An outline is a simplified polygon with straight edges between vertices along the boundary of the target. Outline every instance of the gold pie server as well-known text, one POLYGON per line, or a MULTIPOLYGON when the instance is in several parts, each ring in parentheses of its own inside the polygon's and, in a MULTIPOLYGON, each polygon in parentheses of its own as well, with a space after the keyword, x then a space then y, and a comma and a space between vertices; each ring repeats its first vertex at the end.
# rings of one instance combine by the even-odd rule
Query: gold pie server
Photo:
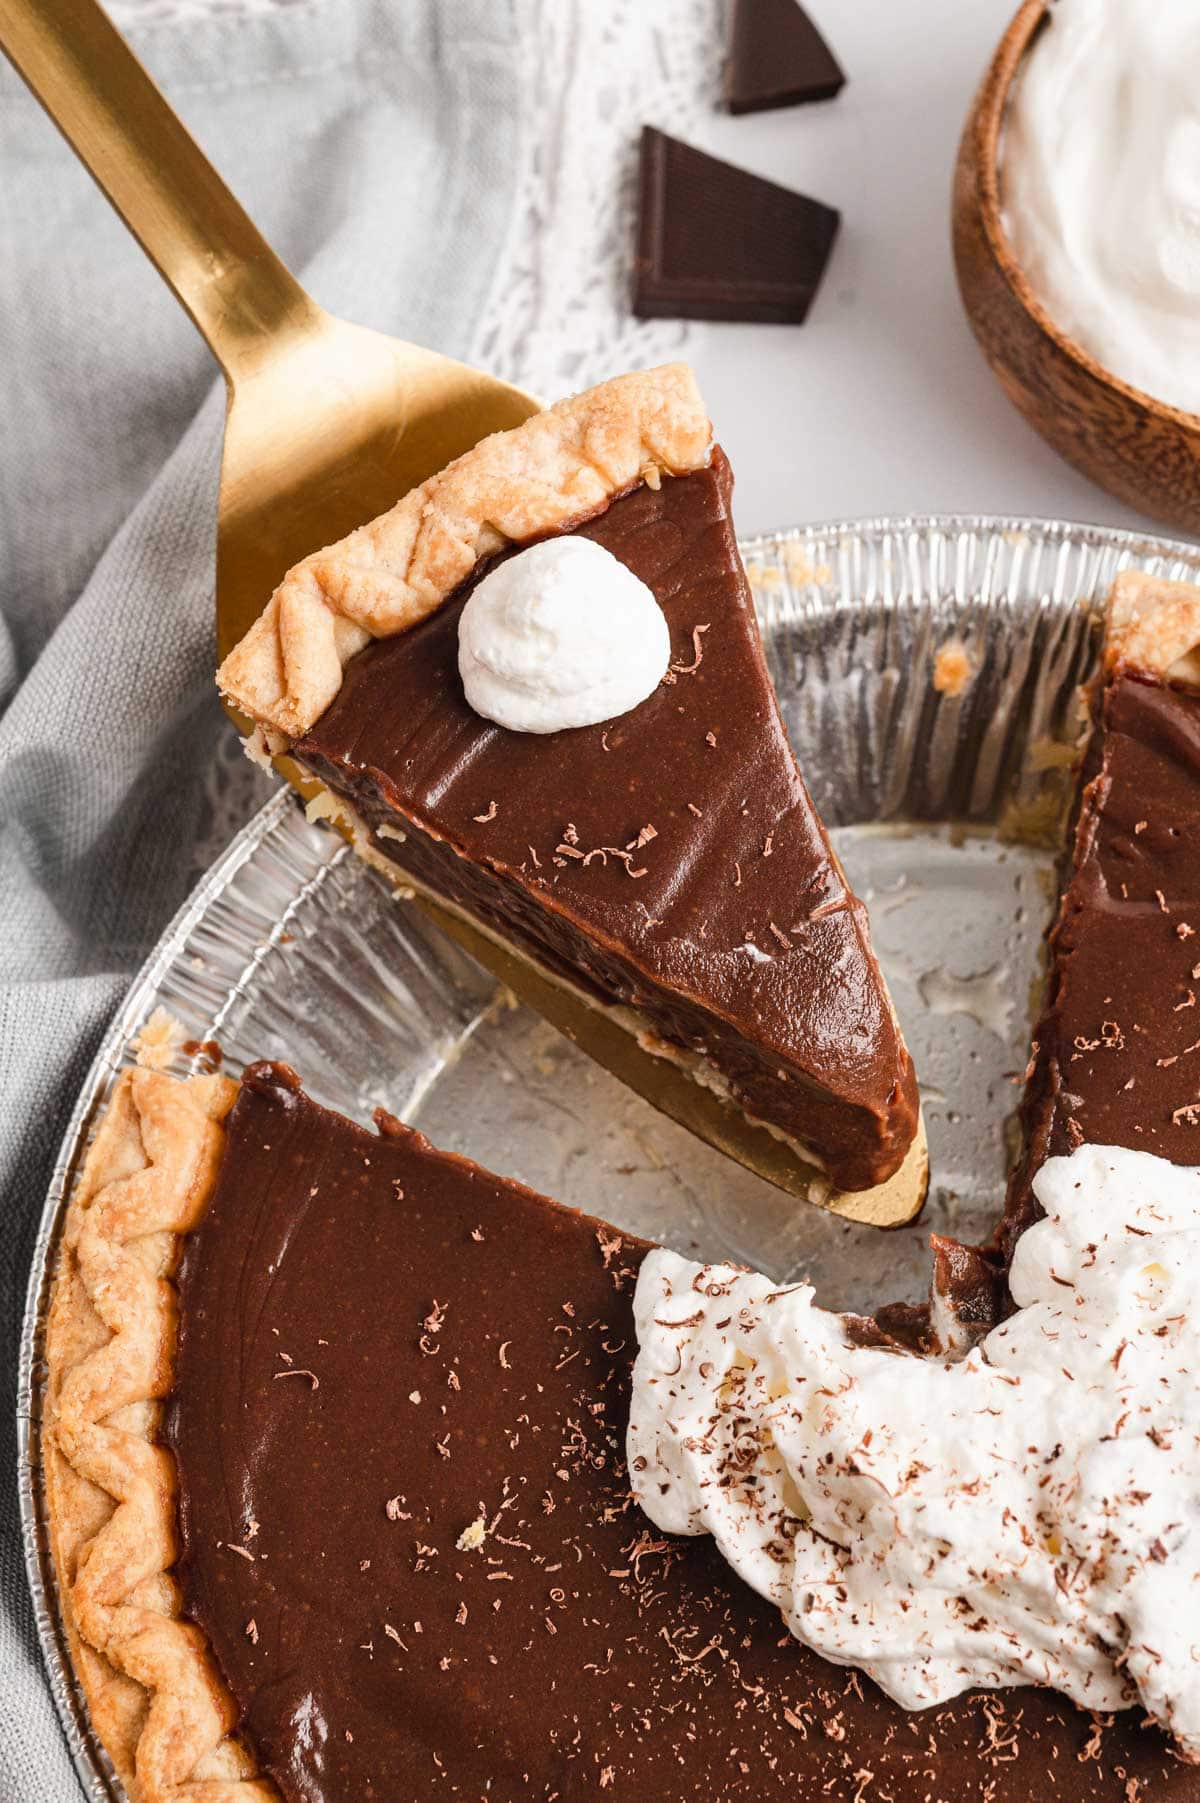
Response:
MULTIPOLYGON (((515 426, 539 404, 511 386, 436 353, 333 317, 314 302, 276 256, 174 113, 96 0, 0 0, 0 46, 72 146, 199 329, 226 377, 227 409, 217 528, 216 584, 218 657, 222 659, 255 620, 285 571, 315 547, 342 537, 491 432, 515 426)), ((441 928, 515 993, 657 1108, 777 1187, 855 1219, 891 1226, 912 1218, 923 1198, 925 1154, 921 1139, 898 1176, 873 1191, 842 1195, 792 1150, 673 1064, 644 1050, 632 1034, 524 958, 422 895, 420 903, 441 928)), ((308 797, 317 787, 284 758, 280 772, 308 797)))

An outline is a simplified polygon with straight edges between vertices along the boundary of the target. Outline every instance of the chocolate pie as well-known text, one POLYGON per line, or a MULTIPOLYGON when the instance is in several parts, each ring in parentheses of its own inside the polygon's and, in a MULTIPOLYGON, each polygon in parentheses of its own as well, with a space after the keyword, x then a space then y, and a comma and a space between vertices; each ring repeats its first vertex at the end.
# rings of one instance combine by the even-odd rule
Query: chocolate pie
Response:
POLYGON ((915 1207, 926 1171, 914 1073, 872 952, 865 909, 851 891, 793 760, 776 704, 730 516, 731 477, 688 369, 672 366, 606 383, 483 443, 376 521, 294 568, 218 675, 223 693, 258 724, 271 751, 284 748, 333 795, 364 856, 535 960, 548 973, 789 1141, 841 1191, 869 1191, 895 1178, 915 1207), (536 540, 570 532, 598 543, 649 586, 667 618, 673 655, 663 683, 637 708, 604 724, 551 734, 506 731, 470 708, 458 672, 458 619, 475 582, 495 561, 536 540))
MULTIPOLYGON (((1130 1714, 1091 1718, 1045 1689, 979 1694, 908 1715, 853 1671, 820 1662, 726 1566, 711 1541, 660 1539, 634 1505, 622 1459, 634 1341, 632 1291, 647 1244, 446 1154, 383 1114, 374 1135, 310 1101, 287 1066, 262 1064, 235 1080, 134 1068, 120 1077, 70 1207, 48 1325, 43 1454, 49 1521, 69 1643, 98 1732, 134 1802, 438 1798, 695 1800, 830 1797, 842 1803, 1028 1803, 1198 1803, 1200 1775, 1130 1714)), ((1088 1137, 1200 1164, 1200 591, 1127 575, 1116 586, 1049 986, 1026 1096, 1027 1142, 995 1249, 983 1254, 941 1242, 934 1268, 935 1318, 972 1333, 1003 1301, 1005 1261, 1036 1208, 1028 1183, 1044 1157, 1088 1137)), ((901 1356, 929 1325, 912 1311, 883 1311, 846 1329, 901 1356)))
MULTIPOLYGON (((70 1211, 49 1324, 44 1459, 52 1538, 69 1641, 96 1729, 134 1803, 202 1796, 224 1802, 342 1803, 349 1798, 583 1799, 608 1793, 640 1803, 814 1797, 873 1803, 1026 1803, 1030 1796, 1079 1803, 1200 1798, 1200 1778, 1129 1717, 1090 1718, 1047 1690, 977 1695, 909 1716, 851 1670, 826 1664, 786 1633, 776 1612, 733 1575, 710 1540, 660 1538, 634 1504, 622 1458, 635 1340, 632 1291, 647 1244, 446 1154, 384 1115, 375 1135, 315 1105, 286 1066, 259 1064, 234 1081, 133 1069, 120 1078, 70 1211)), ((867 1320, 847 1323, 855 1336, 887 1347, 884 1330, 867 1320)))

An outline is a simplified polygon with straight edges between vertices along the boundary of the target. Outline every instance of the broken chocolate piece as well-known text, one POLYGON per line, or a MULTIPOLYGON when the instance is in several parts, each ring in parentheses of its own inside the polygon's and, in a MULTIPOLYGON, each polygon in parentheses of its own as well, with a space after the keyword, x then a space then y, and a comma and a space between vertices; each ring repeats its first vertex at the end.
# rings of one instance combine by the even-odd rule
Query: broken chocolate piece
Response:
POLYGON ((806 318, 822 278, 840 222, 840 213, 824 204, 724 162, 648 126, 641 139, 640 196, 634 306, 637 316, 800 324, 806 318))
POLYGON ((834 98, 845 84, 845 75, 821 34, 796 0, 734 0, 726 91, 729 112, 741 114, 834 98))

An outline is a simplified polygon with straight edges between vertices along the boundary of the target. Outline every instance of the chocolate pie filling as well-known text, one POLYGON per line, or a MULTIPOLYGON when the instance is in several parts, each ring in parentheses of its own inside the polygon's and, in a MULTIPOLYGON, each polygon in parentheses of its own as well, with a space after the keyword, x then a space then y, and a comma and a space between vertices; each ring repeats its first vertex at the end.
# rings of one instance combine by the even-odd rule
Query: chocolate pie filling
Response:
MULTIPOLYGON (((660 1540, 632 1501, 623 1464, 636 1276, 646 1245, 454 1158, 386 1118, 377 1137, 315 1106, 286 1067, 256 1065, 244 1077, 215 1194, 180 1268, 180 1359, 166 1433, 178 1463, 184 1606, 208 1636, 237 1703, 241 1733, 288 1803, 601 1797, 647 1803, 826 1796, 840 1803, 1200 1803, 1200 1779, 1134 1711, 1094 1720, 1048 1690, 1002 1691, 907 1715, 858 1674, 820 1662, 726 1566, 710 1540, 660 1540)), ((586 957, 597 994, 633 997, 674 1040, 694 1044, 700 1016, 688 1007, 689 957, 729 1023, 711 1049, 749 1097, 766 1074, 737 1027, 754 1022, 778 1042, 816 1045, 848 1104, 791 1059, 772 1097, 794 1096, 804 1137, 843 1134, 862 1178, 878 1176, 886 1143, 912 1122, 911 1074, 887 1017, 863 930, 785 747, 728 528, 724 464, 628 495, 584 529, 652 580, 672 624, 677 679, 614 728, 571 734, 571 760, 480 723, 462 703, 454 668, 456 606, 351 664, 343 693, 301 750, 378 827, 404 817, 405 844, 375 835, 381 848, 571 970, 586 957), (778 923, 806 980, 783 989, 767 938, 778 923), (650 826, 633 858, 580 859, 561 851, 626 846, 650 826), (719 860, 704 832, 708 809, 724 821, 719 860), (803 1012, 797 1030, 785 999, 798 987, 803 1012), (642 905, 630 929, 629 885, 642 905)), ((1103 688, 1024 1109, 1027 1144, 998 1242, 1004 1254, 1037 1211, 1029 1180, 1044 1158, 1088 1139, 1200 1164, 1200 695, 1125 670, 1103 688)), ((969 1315, 988 1316, 990 1278, 980 1254, 939 1242, 941 1282, 969 1315)))
POLYGON ((1139 672, 1120 671, 1099 693, 1095 735, 1076 829, 1072 868, 1051 940, 1051 969, 1022 1111, 1025 1155, 1013 1185, 1004 1231, 1006 1252, 1039 1211, 1028 1182, 1044 1160, 1086 1142, 1144 1150, 1183 1165, 1200 1165, 1200 695, 1139 672))
POLYGON ((185 1608, 207 1634, 236 1699, 245 1738, 289 1802, 614 1798, 646 1803, 778 1797, 883 1803, 1145 1802, 1200 1797, 1200 1775, 1172 1760, 1163 1737, 1126 1715, 1098 1724, 1048 1691, 984 1695, 908 1716, 856 1673, 824 1664, 785 1633, 776 1614, 732 1575, 710 1541, 658 1539, 630 1498, 622 1460, 634 1338, 631 1295, 645 1245, 428 1146, 418 1134, 384 1121, 378 1138, 308 1101, 286 1067, 258 1065, 247 1073, 231 1119, 221 1177, 204 1223, 189 1239, 179 1279, 181 1348, 168 1436, 178 1461, 185 1608))
POLYGON ((850 892, 796 767, 779 715, 730 518, 731 474, 719 450, 709 468, 630 491, 577 530, 612 552, 652 588, 668 619, 674 658, 668 679, 638 709, 608 724, 545 736, 504 731, 472 712, 457 671, 457 625, 467 590, 401 637, 375 642, 350 662, 339 695, 294 753, 365 818, 379 852, 603 1002, 631 1003, 662 1041, 707 1055, 749 1114, 763 1116, 815 1151, 840 1189, 869 1189, 897 1171, 915 1135, 918 1107, 915 1079, 871 951, 865 909, 850 892))

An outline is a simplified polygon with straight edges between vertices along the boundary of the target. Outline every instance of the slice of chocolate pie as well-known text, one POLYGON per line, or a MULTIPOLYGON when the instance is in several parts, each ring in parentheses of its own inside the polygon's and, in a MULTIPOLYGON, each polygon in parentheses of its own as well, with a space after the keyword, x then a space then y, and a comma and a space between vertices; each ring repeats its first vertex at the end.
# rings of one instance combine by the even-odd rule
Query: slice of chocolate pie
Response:
MULTIPOLYGON (((43 1452, 52 1537, 70 1642, 96 1727, 133 1801, 343 1803, 346 1798, 629 1799, 634 1803, 812 1797, 846 1800, 1113 1803, 1200 1797, 1197 1772, 1174 1762, 1165 1737, 1122 1717, 1096 1721, 1042 1689, 971 1697, 909 1715, 851 1670, 824 1663, 785 1632, 778 1613, 732 1575, 710 1540, 667 1540, 652 1532, 632 1498, 623 1458, 635 1340, 632 1292, 648 1246, 451 1156, 386 1117, 375 1136, 309 1101, 286 1066, 255 1065, 239 1083, 135 1069, 121 1077, 72 1203, 50 1316, 43 1452)), ((853 1337, 887 1346, 887 1337, 867 1322, 848 1324, 853 1337)))
POLYGON ((1183 1165, 1200 1165, 1200 588, 1130 571, 1117 578, 1109 608, 1102 674, 1091 695, 1093 729, 1085 760, 1070 866, 1052 939, 1050 973, 1023 1105, 1025 1149, 1010 1201, 1008 1242, 1036 1215, 1029 1180, 1046 1158, 1086 1142, 1147 1151, 1183 1165))
POLYGON ((1101 668, 1085 695, 1090 719, 1068 849, 1062 863, 1060 904, 1049 934, 1049 966, 1021 1103, 1022 1148, 1009 1184, 1005 1210, 993 1244, 982 1249, 935 1236, 933 1329, 922 1309, 882 1310, 889 1327, 915 1343, 963 1347, 988 1330, 1010 1307, 1005 1276, 1018 1238, 1041 1214, 1032 1182, 1046 1160, 1088 1143, 1148 1152, 1182 1166, 1200 1166, 1200 587, 1127 570, 1117 577, 1105 614, 1101 668), (948 1314, 939 1308, 942 1295, 956 1299, 948 1314))
MULTIPOLYGON (((612 381, 485 442, 370 525, 296 567, 218 674, 222 692, 335 797, 363 855, 537 962, 540 969, 790 1142, 841 1191, 870 1191, 894 1178, 914 1208, 926 1176, 915 1080, 870 944, 865 909, 851 892, 794 762, 775 702, 730 516, 731 475, 688 370, 674 366, 612 381), (507 558, 519 585, 547 540, 564 541, 635 577, 667 624, 661 678, 627 711, 564 730, 515 730, 475 711, 460 679, 460 619, 507 558)), ((622 643, 602 639, 607 597, 580 582, 575 615, 587 625, 590 662, 623 658, 622 643)))

